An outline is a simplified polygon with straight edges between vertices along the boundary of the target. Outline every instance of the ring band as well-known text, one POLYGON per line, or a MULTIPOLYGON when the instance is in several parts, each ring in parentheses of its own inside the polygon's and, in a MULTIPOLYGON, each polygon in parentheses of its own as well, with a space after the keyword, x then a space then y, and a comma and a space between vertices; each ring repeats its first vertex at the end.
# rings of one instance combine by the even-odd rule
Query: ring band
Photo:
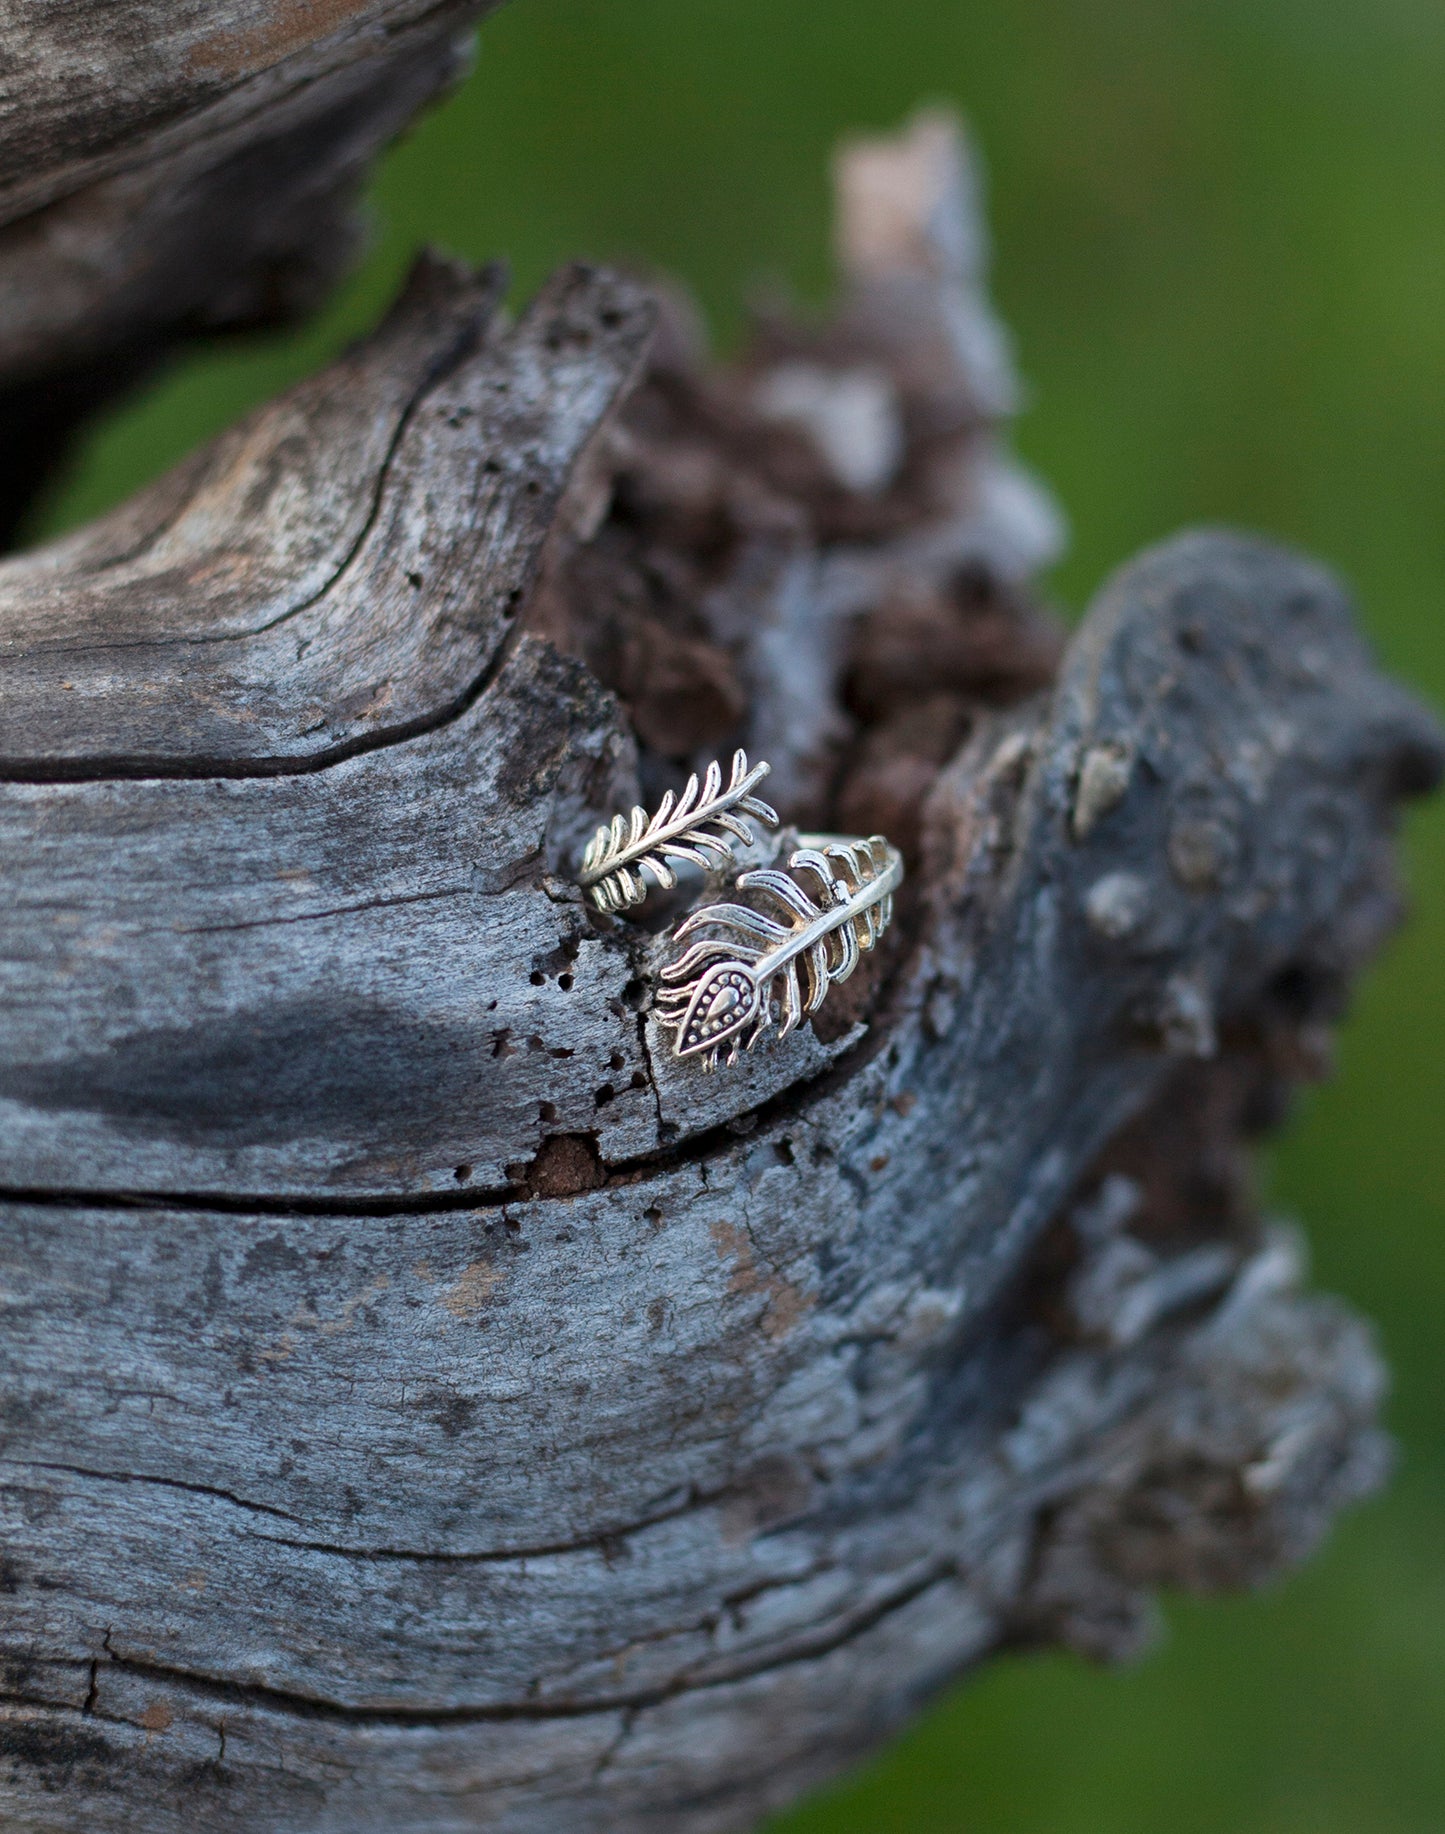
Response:
POLYGON ((598 910, 612 915, 642 903, 650 890, 643 872, 650 873, 660 888, 670 889, 678 882, 668 860, 684 860, 705 868, 731 858, 735 841, 749 846, 755 838, 747 816, 775 829, 780 824, 776 811, 751 793, 771 769, 765 761, 749 768, 746 753, 740 749, 734 753, 730 780, 724 788, 720 763, 709 764, 701 785, 693 773, 679 798, 668 790, 651 819, 640 805, 599 827, 584 853, 578 877, 598 910))
POLYGON ((780 1040, 820 1008, 830 988, 851 976, 863 953, 873 948, 890 921, 894 894, 905 875, 899 852, 881 834, 865 839, 832 835, 804 835, 788 861, 789 871, 809 876, 815 889, 775 867, 748 871, 738 877, 737 889, 761 891, 778 908, 781 918, 743 904, 725 903, 704 907, 686 918, 673 933, 675 942, 708 931, 661 971, 657 1008, 660 1023, 676 1030, 673 1052, 679 1058, 699 1056, 708 1070, 724 1058, 733 1065, 743 1050, 751 1050, 776 1019, 780 1040))

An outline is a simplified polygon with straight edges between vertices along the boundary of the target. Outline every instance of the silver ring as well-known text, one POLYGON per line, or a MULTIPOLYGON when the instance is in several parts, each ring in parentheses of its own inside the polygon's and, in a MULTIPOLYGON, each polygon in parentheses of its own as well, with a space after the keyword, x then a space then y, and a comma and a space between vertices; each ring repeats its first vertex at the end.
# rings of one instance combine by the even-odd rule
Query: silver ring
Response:
POLYGON ((701 785, 693 773, 679 798, 668 791, 651 819, 640 805, 599 828, 584 852, 578 877, 598 910, 611 914, 637 906, 648 896, 647 872, 663 890, 673 888, 678 880, 667 861, 681 859, 706 868, 732 859, 735 840, 749 846, 755 838, 747 816, 776 829, 780 820, 772 808, 751 793, 771 769, 765 761, 749 768, 745 751, 734 753, 730 780, 724 788, 720 763, 709 764, 701 785))
POLYGON ((708 931, 661 971, 663 986, 656 1003, 660 1023, 676 1030, 673 1049, 678 1058, 699 1056, 710 1071, 724 1058, 731 1065, 777 1021, 780 1040, 820 1008, 831 987, 846 980, 886 929, 892 915, 893 895, 905 876, 900 854, 881 834, 865 839, 832 835, 802 835, 787 872, 771 867, 745 872, 736 881, 738 889, 762 891, 781 915, 734 903, 708 905, 689 916, 673 931, 674 942, 708 931))

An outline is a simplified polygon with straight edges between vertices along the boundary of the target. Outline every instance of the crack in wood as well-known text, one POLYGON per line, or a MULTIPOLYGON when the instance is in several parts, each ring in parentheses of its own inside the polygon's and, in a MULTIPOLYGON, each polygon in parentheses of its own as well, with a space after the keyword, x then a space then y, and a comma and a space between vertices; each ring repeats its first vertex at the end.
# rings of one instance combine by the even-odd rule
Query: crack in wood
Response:
POLYGON ((259 1707, 305 1719, 318 1719, 345 1725, 407 1728, 528 1721, 540 1722, 609 1716, 619 1711, 643 1711, 690 1693, 706 1693, 824 1657, 843 1648, 953 1575, 951 1565, 945 1562, 865 1611, 766 1660, 730 1665, 703 1679, 680 1680, 670 1686, 625 1692, 584 1703, 559 1701, 451 1708, 357 1707, 261 1684, 226 1681, 195 1671, 108 1651, 108 1664, 135 1677, 176 1684, 207 1701, 259 1707))
POLYGON ((59 1473, 116 1484, 152 1486, 216 1499, 250 1513, 295 1523, 299 1518, 287 1511, 243 1497, 223 1488, 149 1473, 113 1472, 57 1461, 27 1460, 0 1453, 0 1469, 59 1473))

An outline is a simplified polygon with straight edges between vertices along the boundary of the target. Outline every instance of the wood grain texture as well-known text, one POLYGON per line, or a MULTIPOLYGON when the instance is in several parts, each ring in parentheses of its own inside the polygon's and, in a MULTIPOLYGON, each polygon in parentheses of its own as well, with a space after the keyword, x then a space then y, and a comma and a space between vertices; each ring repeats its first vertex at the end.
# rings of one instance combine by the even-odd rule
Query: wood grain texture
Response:
POLYGON ((284 397, 79 539, 0 565, 0 641, 6 663, 0 722, 9 737, 0 775, 35 778, 242 774, 312 767, 435 724, 458 710, 485 677, 527 591, 566 479, 639 364, 651 318, 648 303, 626 286, 582 269, 560 275, 513 331, 483 336, 501 282, 424 263, 387 328, 319 380, 284 397))
POLYGON ((363 236, 355 199, 373 160, 466 67, 468 26, 486 9, 486 0, 229 0, 201 5, 154 0, 82 5, 17 1, 0 8, 0 443, 0 477, 0 541, 12 540, 32 499, 62 462, 73 434, 99 406, 137 384, 180 343, 221 332, 284 324, 315 309, 354 257, 363 236))
POLYGON ((386 60, 399 40, 434 34, 482 10, 424 0, 228 0, 220 4, 169 4, 164 0, 130 0, 77 7, 58 0, 8 0, 0 16, 7 58, 0 84, 0 218, 13 219, 119 172, 154 163, 174 150, 216 143, 228 130, 314 91, 342 71, 386 60))
POLYGON ((0 569, 0 628, 11 648, 0 824, 0 1813, 11 1828, 360 1834, 741 1829, 852 1761, 945 1682, 1005 1645, 1052 1640, 1112 1660, 1147 1642, 1155 1588, 1252 1585, 1310 1551, 1335 1510, 1381 1481, 1380 1363, 1363 1324, 1304 1285, 1298 1241, 1255 1210, 1244 1147, 1317 1060, 1345 987, 1395 920, 1392 814, 1441 772, 1435 724, 1373 667, 1339 584, 1301 556, 1225 531, 1182 535, 1122 569, 1063 649, 1026 585, 1053 535, 1046 502, 1006 455, 1007 368, 986 304, 961 147, 935 119, 844 162, 845 300, 828 327, 770 327, 729 371, 704 369, 671 316, 646 360, 647 304, 625 282, 569 270, 513 328, 494 323, 495 279, 429 266, 378 336, 94 529, 0 569), (802 1032, 711 1078, 672 1057, 652 1010, 667 925, 597 915, 573 878, 597 821, 764 728, 779 738, 784 816, 886 825, 910 861, 888 942, 802 1032))
MULTIPOLYGON (((980 739, 941 782, 931 805, 929 914, 864 1047, 727 1130, 665 1148, 595 1131, 605 1183, 551 1199, 519 1185, 480 1206, 411 1202, 368 1216, 12 1203, 5 1232, 7 1654, 25 1680, 14 1722, 180 1801, 180 1767, 219 1765, 214 1825, 462 1828, 480 1796, 497 1827, 545 1827, 567 1799, 580 1826, 639 1825, 690 1790, 710 1798, 689 1826, 736 1826, 893 1719, 935 1680, 1025 1629, 1112 1650, 1132 1642, 1148 1583, 1252 1577, 1309 1544, 1327 1510, 1375 1476, 1377 1365, 1357 1325, 1298 1295, 1287 1249, 1227 1240, 1147 1249, 1092 1205, 1064 1226, 1083 1249, 1053 1301, 1071 1327, 1016 1284, 1112 1135, 1167 1085, 1175 1062, 1347 966, 1387 921, 1377 858, 1382 808, 1434 756, 1431 729, 1367 668, 1333 589, 1312 569, 1269 550, 1206 535, 1158 553, 1119 580, 1084 628, 1050 707, 980 739), (1134 748, 1138 774, 1116 807, 1076 840, 1080 760, 1101 743, 1134 748), (509 1802, 498 1728, 557 1723, 556 1771, 509 1802), (1234 841, 1217 896, 1158 862, 1201 822, 1234 841), (1136 1523, 1186 1508, 1202 1462, 1249 1499, 1163 1535, 1136 1523), (1128 937, 1100 928, 1098 886, 1147 872, 1149 905, 1128 937), (328 1780, 283 1784, 263 1756, 281 1722, 286 1753, 328 1780)), ((605 933, 577 952, 572 993, 586 1015, 635 963, 625 940, 605 933)), ((232 1080, 203 1093, 220 1126, 265 1122, 232 1046, 232 1080)), ((523 648, 513 690, 547 726, 545 652, 523 648)), ((128 1809, 70 1786, 66 1813, 121 1827, 128 1809)), ((512 1059, 468 1065, 474 1105, 488 1109, 512 1059)), ((148 1129, 166 1106, 143 1082, 118 1076, 148 1129)), ((12 1812, 26 1817, 45 1762, 18 1766, 12 1812)), ((444 1129, 449 1090, 420 1079, 419 1105, 444 1129)), ((343 1013, 325 1025, 333 1077, 351 1042, 343 1013)))

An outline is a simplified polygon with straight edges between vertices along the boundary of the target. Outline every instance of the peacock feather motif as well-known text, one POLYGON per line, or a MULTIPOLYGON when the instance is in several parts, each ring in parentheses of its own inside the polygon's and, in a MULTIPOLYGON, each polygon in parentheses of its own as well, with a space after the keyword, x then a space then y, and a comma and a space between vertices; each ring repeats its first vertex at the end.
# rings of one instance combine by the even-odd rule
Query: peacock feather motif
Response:
POLYGON ((710 764, 701 783, 694 772, 679 798, 669 790, 651 819, 640 805, 599 828, 584 853, 579 878, 599 910, 612 914, 640 904, 649 890, 643 873, 649 871, 660 888, 670 889, 678 880, 668 860, 686 860, 703 867, 730 858, 734 839, 748 845, 755 839, 747 816, 775 829, 779 819, 773 808, 751 793, 771 768, 765 761, 749 767, 745 751, 736 750, 730 780, 724 788, 720 764, 710 764))
POLYGON ((676 940, 704 933, 662 971, 657 1007, 660 1022, 676 1031, 673 1050, 678 1057, 699 1056, 708 1070, 725 1058, 731 1065, 776 1022, 782 1039, 820 1007, 831 986, 849 978, 864 952, 873 948, 891 916, 893 895, 904 876, 901 858, 883 836, 861 840, 811 836, 789 857, 789 872, 767 867, 739 875, 738 888, 763 893, 779 915, 732 902, 701 908, 677 927, 676 940))

